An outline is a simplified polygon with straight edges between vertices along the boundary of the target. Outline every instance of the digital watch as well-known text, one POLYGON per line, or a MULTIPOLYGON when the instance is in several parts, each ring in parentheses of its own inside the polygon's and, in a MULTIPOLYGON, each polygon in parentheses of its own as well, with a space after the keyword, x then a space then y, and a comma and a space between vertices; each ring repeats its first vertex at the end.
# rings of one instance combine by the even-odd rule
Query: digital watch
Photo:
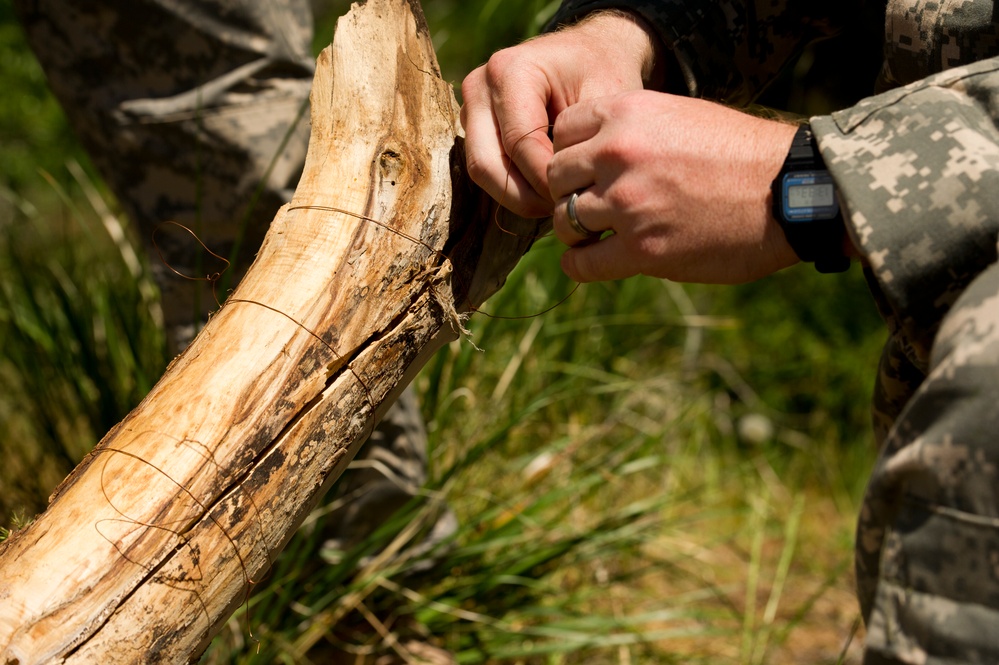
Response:
POLYGON ((786 160, 772 186, 774 216, 780 225, 791 247, 802 261, 813 262, 817 271, 824 273, 842 272, 848 269, 851 260, 843 252, 845 229, 834 182, 824 163, 809 125, 804 124, 796 132, 786 160))

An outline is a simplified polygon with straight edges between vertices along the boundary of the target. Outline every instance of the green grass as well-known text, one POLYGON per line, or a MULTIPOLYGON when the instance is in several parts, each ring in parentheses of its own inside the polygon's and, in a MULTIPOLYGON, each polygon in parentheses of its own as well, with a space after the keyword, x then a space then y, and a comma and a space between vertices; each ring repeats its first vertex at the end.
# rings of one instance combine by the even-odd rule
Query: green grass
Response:
MULTIPOLYGON (((836 443, 811 440, 804 431, 784 431, 800 448, 789 447, 778 439, 748 448, 717 424, 733 419, 734 405, 709 387, 711 372, 686 354, 690 336, 712 337, 739 319, 680 313, 677 288, 651 279, 581 287, 562 305, 542 317, 514 321, 477 316, 471 320, 472 341, 455 342, 434 358, 417 381, 430 427, 433 462, 425 495, 351 557, 323 566, 323 514, 310 521, 280 558, 267 585, 214 643, 208 662, 325 662, 333 656, 407 654, 405 644, 425 640, 454 654, 460 662, 618 662, 622 654, 667 663, 709 658, 713 645, 728 645, 727 662, 770 663, 832 588, 847 589, 854 482, 838 475, 858 469, 818 469, 811 457, 829 458, 836 443), (411 557, 405 548, 365 567, 356 558, 418 540, 446 504, 458 515, 460 530, 430 556, 411 557), (822 535, 807 532, 810 509, 822 506, 822 535), (723 566, 704 565, 716 556, 723 566), (823 560, 811 569, 817 551, 823 560)), ((573 289, 557 268, 558 245, 546 239, 523 261, 505 289, 485 309, 496 315, 520 316, 543 310, 573 289)), ((841 638, 847 636, 853 615, 846 609, 841 638)))
POLYGON ((166 365, 163 332, 157 323, 158 297, 143 264, 127 238, 118 218, 109 212, 78 166, 71 162, 70 169, 79 179, 80 190, 91 197, 72 198, 52 179, 55 197, 51 208, 38 212, 34 206, 9 207, 11 215, 0 228, 0 389, 5 398, 0 401, 0 410, 10 434, 6 444, 7 462, 0 471, 0 482, 5 490, 0 506, 5 518, 12 514, 32 514, 42 509, 48 492, 112 426, 147 393, 166 365))
MULTIPOLYGON (((849 576, 854 515, 873 456, 866 409, 883 332, 857 269, 843 276, 821 276, 802 266, 741 288, 686 287, 643 277, 575 289, 558 268, 559 245, 541 240, 484 310, 470 320, 471 337, 444 348, 415 380, 431 437, 430 478, 422 495, 353 552, 336 554, 323 548, 327 511, 317 510, 279 558, 269 576, 211 646, 205 662, 374 662, 378 656, 411 663, 420 643, 447 650, 461 662, 562 663, 690 662, 729 663, 835 662, 857 616, 849 576), (459 530, 430 553, 413 551, 445 506, 456 513, 459 530), (571 294, 565 302, 543 316, 534 316, 571 294)), ((0 525, 19 528, 44 506, 47 494, 81 456, 144 395, 166 362, 147 266, 130 254, 132 245, 99 183, 70 164, 81 156, 5 8, 0 8, 0 48, 11 93, 0 100, 0 136, 0 164, 6 164, 0 202, 0 419, 6 430, 0 474, 0 525)), ((446 78, 455 82, 493 50, 534 33, 555 5, 535 0, 468 2, 425 2, 446 78)))

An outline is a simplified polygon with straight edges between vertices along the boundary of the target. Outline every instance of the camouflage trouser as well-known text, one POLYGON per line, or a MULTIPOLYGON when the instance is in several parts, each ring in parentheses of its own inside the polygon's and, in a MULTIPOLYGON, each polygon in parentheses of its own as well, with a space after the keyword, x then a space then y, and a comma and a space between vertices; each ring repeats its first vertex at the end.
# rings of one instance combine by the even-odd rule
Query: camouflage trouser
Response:
MULTIPOLYGON (((195 236, 214 252, 227 257, 235 253, 229 287, 247 270, 278 207, 290 199, 303 167, 309 133, 307 102, 315 64, 310 51, 314 22, 308 0, 14 0, 14 4, 29 41, 74 130, 126 213, 134 221, 151 257, 150 264, 162 292, 165 325, 173 352, 184 348, 217 301, 212 284, 177 276, 203 277, 224 267, 203 253, 195 236), (169 220, 186 226, 193 235, 174 225, 160 226, 169 220)), ((426 465, 426 435, 414 394, 408 389, 394 406, 360 456, 368 458, 364 471, 349 472, 345 480, 356 489, 342 528, 353 538, 377 524, 423 485, 426 465), (356 487, 363 477, 367 491, 358 493, 356 487)))
POLYGON ((857 536, 857 569, 859 593, 868 633, 865 663, 922 662, 992 662, 999 653, 999 378, 999 264, 993 264, 972 281, 946 315, 934 342, 926 377, 890 342, 882 361, 876 403, 879 416, 897 414, 887 431, 881 457, 873 472, 862 509, 857 536), (918 386, 910 396, 909 386, 918 386))

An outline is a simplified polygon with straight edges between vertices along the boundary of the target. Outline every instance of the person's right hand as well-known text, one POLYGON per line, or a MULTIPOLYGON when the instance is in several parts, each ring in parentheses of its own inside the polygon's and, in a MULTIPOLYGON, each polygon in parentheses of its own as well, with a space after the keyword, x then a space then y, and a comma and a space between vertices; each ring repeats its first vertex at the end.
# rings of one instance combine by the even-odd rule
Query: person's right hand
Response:
POLYGON ((468 172, 473 180, 502 205, 523 217, 542 217, 552 214, 553 204, 547 181, 547 168, 554 151, 547 130, 561 111, 580 101, 643 87, 643 82, 651 73, 655 58, 654 38, 641 21, 623 12, 599 12, 570 27, 495 53, 488 62, 468 75, 462 85, 463 102, 461 120, 466 133, 466 155, 468 172))

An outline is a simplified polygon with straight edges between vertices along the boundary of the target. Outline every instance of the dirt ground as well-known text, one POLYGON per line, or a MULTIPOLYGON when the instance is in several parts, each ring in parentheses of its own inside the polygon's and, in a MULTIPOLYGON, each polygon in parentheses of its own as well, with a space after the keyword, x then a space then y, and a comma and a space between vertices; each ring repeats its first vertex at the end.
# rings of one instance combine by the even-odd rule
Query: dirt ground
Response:
MULTIPOLYGON (((649 595, 670 600, 708 588, 715 591, 694 604, 707 618, 689 623, 692 630, 697 623, 707 634, 680 639, 671 639, 655 645, 664 660, 750 665, 857 665, 862 661, 863 629, 855 593, 850 540, 854 517, 842 514, 830 499, 809 499, 807 513, 795 544, 794 557, 779 592, 776 610, 768 609, 784 543, 779 532, 764 542, 755 570, 748 548, 738 538, 714 544, 700 543, 688 538, 664 539, 653 546, 659 559, 670 555, 674 560, 679 549, 687 549, 683 570, 649 574, 641 586, 649 595), (747 598, 754 569, 757 581, 753 611, 747 612, 747 598)), ((645 601, 643 609, 655 609, 655 601, 645 601)))

